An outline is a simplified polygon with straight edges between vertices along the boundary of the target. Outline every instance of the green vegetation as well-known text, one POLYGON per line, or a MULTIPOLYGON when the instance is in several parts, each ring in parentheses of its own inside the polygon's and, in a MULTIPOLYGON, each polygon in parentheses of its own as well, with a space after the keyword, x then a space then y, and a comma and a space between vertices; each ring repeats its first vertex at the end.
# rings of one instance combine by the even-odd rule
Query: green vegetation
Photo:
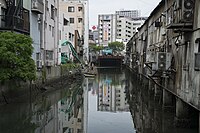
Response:
POLYGON ((70 71, 72 71, 73 70, 81 67, 80 64, 73 63, 71 62, 72 63, 62 64, 61 68, 61 72, 63 76, 64 75, 70 71))
POLYGON ((32 39, 28 36, 20 34, 18 34, 10 32, 0 32, 0 82, 3 83, 4 81, 11 80, 20 80, 27 81, 27 80, 31 81, 36 79, 36 69, 34 61, 31 57, 32 55, 33 50, 32 43, 32 39))
POLYGON ((125 47, 123 43, 121 42, 116 42, 118 41, 110 43, 109 42, 108 47, 114 51, 112 52, 118 52, 123 51, 125 47))
POLYGON ((89 47, 91 51, 98 52, 101 50, 103 50, 103 46, 98 46, 95 44, 90 44, 90 47, 89 47))

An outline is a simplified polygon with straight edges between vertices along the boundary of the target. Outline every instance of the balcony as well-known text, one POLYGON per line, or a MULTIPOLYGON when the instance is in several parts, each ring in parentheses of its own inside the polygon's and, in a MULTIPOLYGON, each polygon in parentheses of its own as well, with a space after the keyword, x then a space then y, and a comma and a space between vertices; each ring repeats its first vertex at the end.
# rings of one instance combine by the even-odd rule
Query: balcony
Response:
POLYGON ((31 11, 36 13, 39 14, 43 14, 44 10, 44 5, 42 1, 43 0, 32 0, 32 6, 31 11))
POLYGON ((0 31, 14 31, 26 34, 30 34, 30 23, 28 18, 23 19, 16 16, 0 15, 0 31))

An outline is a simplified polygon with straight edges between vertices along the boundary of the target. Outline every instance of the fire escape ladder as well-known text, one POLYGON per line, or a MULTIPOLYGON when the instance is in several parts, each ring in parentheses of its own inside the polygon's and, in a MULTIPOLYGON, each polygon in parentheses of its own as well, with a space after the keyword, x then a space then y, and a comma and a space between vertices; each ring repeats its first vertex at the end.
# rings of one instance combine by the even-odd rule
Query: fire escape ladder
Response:
POLYGON ((6 0, 7 9, 8 9, 6 13, 7 16, 12 16, 14 12, 15 6, 15 0, 6 0))
POLYGON ((5 21, 7 22, 5 23, 7 27, 8 27, 12 26, 13 22, 13 16, 15 9, 15 0, 6 0, 7 9, 6 14, 5 20, 6 19, 5 21))
POLYGON ((22 18, 23 14, 23 0, 19 0, 15 9, 15 11, 13 15, 18 17, 21 18, 22 18))

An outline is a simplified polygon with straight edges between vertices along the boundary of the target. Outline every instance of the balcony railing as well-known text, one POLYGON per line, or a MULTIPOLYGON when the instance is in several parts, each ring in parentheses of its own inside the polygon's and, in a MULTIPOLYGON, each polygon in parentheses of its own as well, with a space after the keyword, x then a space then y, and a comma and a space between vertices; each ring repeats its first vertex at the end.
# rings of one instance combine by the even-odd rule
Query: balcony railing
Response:
POLYGON ((12 31, 23 32, 21 33, 29 34, 30 32, 30 24, 29 19, 23 19, 16 16, 0 15, 0 30, 8 31, 7 30, 12 31))
POLYGON ((43 14, 44 10, 44 5, 42 1, 43 0, 32 0, 32 7, 31 11, 34 12, 38 14, 43 14))

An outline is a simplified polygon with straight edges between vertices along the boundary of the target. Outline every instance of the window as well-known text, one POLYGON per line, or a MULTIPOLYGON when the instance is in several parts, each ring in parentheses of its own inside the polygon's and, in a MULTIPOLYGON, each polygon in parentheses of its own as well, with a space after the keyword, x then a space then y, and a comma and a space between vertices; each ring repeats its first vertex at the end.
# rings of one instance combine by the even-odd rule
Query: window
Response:
POLYGON ((41 60, 41 54, 40 53, 36 53, 36 60, 41 60))
POLYGON ((59 38, 61 41, 61 34, 62 34, 61 30, 59 30, 59 38))
POLYGON ((70 23, 74 23, 74 18, 70 18, 70 23))
POLYGON ((78 23, 82 23, 83 19, 82 18, 78 18, 78 23))
POLYGON ((53 51, 51 51, 47 50, 46 53, 46 60, 53 60, 53 51))
POLYGON ((73 6, 69 6, 68 8, 68 12, 75 12, 75 8, 73 6))
POLYGON ((74 34, 72 34, 72 36, 71 40, 74 41, 74 34))
POLYGON ((44 24, 45 29, 47 29, 47 23, 45 21, 44 24))
POLYGON ((78 11, 80 12, 84 9, 82 7, 78 7, 78 11))
POLYGON ((200 53, 200 38, 197 38, 195 41, 195 42, 198 46, 198 53, 200 53))
POLYGON ((52 27, 52 37, 54 37, 54 31, 55 33, 54 28, 54 27, 52 27))
POLYGON ((51 5, 51 19, 54 19, 54 14, 55 16, 54 11, 55 10, 53 5, 51 5))
POLYGON ((74 40, 74 35, 71 33, 69 33, 69 40, 72 41, 74 40))
POLYGON ((63 21, 64 26, 66 26, 70 23, 69 22, 68 20, 64 18, 63 21))
POLYGON ((51 31, 51 25, 49 25, 49 31, 51 31))

